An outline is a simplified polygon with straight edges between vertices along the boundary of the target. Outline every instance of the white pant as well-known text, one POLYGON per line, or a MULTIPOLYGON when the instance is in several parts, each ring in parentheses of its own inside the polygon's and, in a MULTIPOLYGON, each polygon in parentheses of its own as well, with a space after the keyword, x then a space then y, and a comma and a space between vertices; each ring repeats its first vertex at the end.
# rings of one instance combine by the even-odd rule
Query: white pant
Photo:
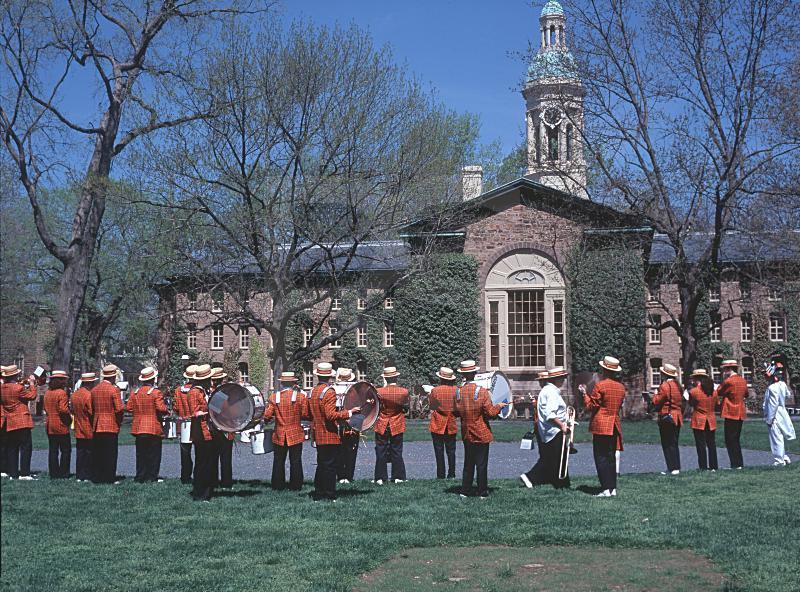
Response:
POLYGON ((788 457, 785 453, 784 439, 784 435, 779 426, 777 421, 773 421, 770 427, 769 434, 769 438, 771 450, 775 462, 785 464, 785 462, 788 457))

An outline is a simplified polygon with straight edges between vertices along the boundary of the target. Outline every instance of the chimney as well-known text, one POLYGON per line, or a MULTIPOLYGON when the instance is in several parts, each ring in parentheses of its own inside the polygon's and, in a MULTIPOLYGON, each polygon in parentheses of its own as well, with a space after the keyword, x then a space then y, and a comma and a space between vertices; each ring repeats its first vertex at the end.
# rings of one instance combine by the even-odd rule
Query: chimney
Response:
POLYGON ((482 185, 483 181, 483 168, 479 165, 474 165, 472 166, 465 166, 462 170, 462 188, 464 201, 476 198, 483 193, 482 185))

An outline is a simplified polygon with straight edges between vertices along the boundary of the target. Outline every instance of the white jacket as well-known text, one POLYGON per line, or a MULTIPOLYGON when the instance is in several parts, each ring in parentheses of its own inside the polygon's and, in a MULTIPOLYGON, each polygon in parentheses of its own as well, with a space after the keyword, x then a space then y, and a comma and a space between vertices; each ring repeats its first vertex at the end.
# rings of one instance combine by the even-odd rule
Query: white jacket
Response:
POLYGON ((790 417, 785 407, 785 397, 789 394, 789 390, 784 381, 779 381, 771 384, 767 389, 764 396, 763 409, 765 422, 769 425, 775 423, 788 440, 793 440, 796 436, 794 427, 790 417))

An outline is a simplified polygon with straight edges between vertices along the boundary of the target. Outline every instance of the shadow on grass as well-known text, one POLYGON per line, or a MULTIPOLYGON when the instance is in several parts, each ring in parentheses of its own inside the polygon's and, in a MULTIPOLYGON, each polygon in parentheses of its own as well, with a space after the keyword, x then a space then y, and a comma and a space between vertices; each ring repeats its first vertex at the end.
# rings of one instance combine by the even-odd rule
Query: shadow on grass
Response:
POLYGON ((602 487, 598 486, 587 486, 583 485, 578 487, 574 490, 589 495, 594 496, 598 494, 603 491, 602 487))
POLYGON ((215 490, 212 497, 225 498, 245 498, 263 494, 262 491, 255 490, 249 489, 251 490, 245 490, 225 491, 215 490))

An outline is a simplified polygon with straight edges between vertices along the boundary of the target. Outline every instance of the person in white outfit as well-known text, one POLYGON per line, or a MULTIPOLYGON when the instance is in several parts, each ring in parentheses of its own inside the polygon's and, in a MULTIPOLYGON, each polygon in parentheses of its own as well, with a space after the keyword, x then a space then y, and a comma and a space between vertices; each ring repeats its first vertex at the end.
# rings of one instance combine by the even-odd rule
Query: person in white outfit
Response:
POLYGON ((773 466, 784 466, 792 462, 785 452, 785 440, 794 440, 796 436, 795 429, 785 406, 786 397, 790 392, 784 380, 784 369, 781 362, 774 362, 764 370, 767 378, 770 383, 765 393, 763 405, 765 423, 769 426, 769 439, 774 461, 773 466))

